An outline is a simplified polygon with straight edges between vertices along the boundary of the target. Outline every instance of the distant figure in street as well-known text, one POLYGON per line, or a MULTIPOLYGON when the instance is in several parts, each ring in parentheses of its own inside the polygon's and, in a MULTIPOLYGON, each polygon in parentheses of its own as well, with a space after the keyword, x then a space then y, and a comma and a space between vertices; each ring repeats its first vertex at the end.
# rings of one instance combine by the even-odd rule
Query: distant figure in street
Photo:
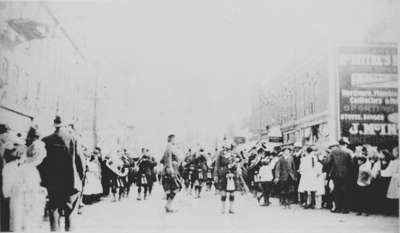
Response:
POLYGON ((47 157, 44 159, 42 169, 43 184, 47 188, 49 200, 50 218, 50 227, 51 231, 60 231, 60 220, 61 216, 65 216, 65 231, 69 231, 73 230, 73 216, 79 202, 78 200, 82 189, 83 170, 82 161, 77 151, 77 142, 72 136, 72 135, 65 132, 61 119, 58 115, 54 121, 55 132, 47 137, 43 138, 47 152, 47 157))
POLYGON ((335 208, 332 209, 333 212, 349 213, 349 204, 351 190, 353 170, 353 165, 351 155, 347 152, 346 143, 342 138, 339 142, 339 147, 335 147, 331 152, 329 158, 328 165, 329 163, 329 172, 328 176, 333 182, 334 188, 333 193, 333 197, 335 204, 335 208))
POLYGON ((175 135, 172 134, 168 136, 168 143, 165 151, 160 163, 164 166, 162 173, 163 175, 162 180, 162 184, 166 194, 166 202, 165 209, 167 213, 177 212, 172 208, 172 204, 177 191, 181 189, 182 187, 178 179, 179 166, 180 162, 177 151, 175 147, 175 135))

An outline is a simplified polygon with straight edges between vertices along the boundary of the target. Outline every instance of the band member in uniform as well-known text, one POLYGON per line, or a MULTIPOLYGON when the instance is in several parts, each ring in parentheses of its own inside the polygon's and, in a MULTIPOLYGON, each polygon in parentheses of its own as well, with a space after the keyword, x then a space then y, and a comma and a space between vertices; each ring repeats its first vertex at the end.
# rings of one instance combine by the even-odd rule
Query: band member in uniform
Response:
POLYGON ((208 157, 207 164, 207 168, 206 183, 206 187, 207 187, 206 191, 211 191, 211 190, 213 183, 213 173, 215 165, 215 161, 212 161, 211 155, 210 152, 208 157))
POLYGON ((255 196, 256 196, 259 203, 263 195, 261 177, 259 171, 262 165, 262 159, 264 158, 265 152, 263 148, 261 146, 257 151, 256 157, 252 160, 250 165, 249 167, 249 171, 252 171, 253 177, 253 191, 255 192, 255 196))
POLYGON ((206 179, 207 165, 207 160, 204 154, 204 150, 200 149, 198 154, 195 157, 193 163, 194 167, 193 182, 195 193, 195 198, 200 198, 201 191, 202 187, 203 184, 206 179))
POLYGON ((194 167, 193 163, 194 159, 194 153, 193 155, 191 149, 189 149, 187 154, 182 164, 183 170, 182 174, 184 181, 185 188, 186 194, 191 194, 193 187, 193 183, 194 167))
POLYGON ((141 200, 141 191, 143 187, 143 199, 146 199, 148 194, 150 194, 151 187, 153 186, 154 179, 153 175, 154 169, 157 164, 157 163, 153 157, 152 157, 147 154, 147 150, 143 148, 144 153, 142 157, 139 159, 138 164, 138 169, 139 167, 137 179, 138 179, 137 186, 138 184, 138 195, 137 200, 141 200))
POLYGON ((165 209, 167 213, 177 212, 172 208, 172 204, 178 190, 182 189, 179 179, 179 169, 180 159, 179 161, 177 150, 175 146, 175 135, 172 134, 168 136, 168 143, 165 151, 160 163, 163 165, 163 173, 162 184, 166 194, 166 202, 165 209))
POLYGON ((113 202, 117 201, 117 191, 118 193, 118 200, 121 200, 125 193, 125 188, 127 184, 127 176, 129 171, 121 157, 121 153, 118 149, 116 156, 110 157, 106 160, 106 165, 111 169, 112 173, 110 177, 110 183, 111 191, 113 198, 113 202))
POLYGON ((250 190, 253 194, 256 198, 257 197, 257 193, 260 191, 258 185, 259 185, 258 178, 258 173, 260 165, 261 158, 263 154, 264 153, 262 148, 258 149, 262 152, 258 153, 258 152, 256 148, 255 148, 249 157, 248 162, 247 172, 248 180, 248 185, 250 186, 250 190))
POLYGON ((233 145, 231 147, 225 146, 221 152, 217 156, 215 165, 214 176, 215 181, 218 183, 218 188, 221 195, 222 207, 221 211, 223 215, 225 213, 226 201, 228 195, 229 197, 229 213, 234 215, 233 207, 233 203, 235 198, 234 193, 236 189, 237 185, 238 169, 232 149, 233 145))

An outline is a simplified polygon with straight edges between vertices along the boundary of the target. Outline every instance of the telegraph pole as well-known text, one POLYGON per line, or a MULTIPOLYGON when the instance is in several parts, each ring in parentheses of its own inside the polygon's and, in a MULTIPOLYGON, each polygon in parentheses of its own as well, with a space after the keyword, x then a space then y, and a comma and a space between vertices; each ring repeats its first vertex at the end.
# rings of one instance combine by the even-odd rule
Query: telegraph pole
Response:
POLYGON ((94 98, 94 102, 93 107, 94 105, 93 114, 93 140, 94 146, 98 146, 98 120, 97 116, 98 110, 98 99, 99 79, 99 65, 97 61, 95 64, 95 81, 94 98))

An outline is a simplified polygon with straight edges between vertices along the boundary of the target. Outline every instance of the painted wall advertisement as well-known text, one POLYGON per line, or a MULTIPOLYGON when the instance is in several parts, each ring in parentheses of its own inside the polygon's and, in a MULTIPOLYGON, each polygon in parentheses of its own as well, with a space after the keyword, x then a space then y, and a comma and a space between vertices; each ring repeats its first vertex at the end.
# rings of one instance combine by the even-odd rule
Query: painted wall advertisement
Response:
POLYGON ((398 74, 397 47, 394 45, 374 45, 343 46, 339 48, 338 60, 339 94, 340 98, 339 103, 339 114, 340 130, 341 136, 348 137, 352 144, 369 144, 387 148, 398 144, 398 74))

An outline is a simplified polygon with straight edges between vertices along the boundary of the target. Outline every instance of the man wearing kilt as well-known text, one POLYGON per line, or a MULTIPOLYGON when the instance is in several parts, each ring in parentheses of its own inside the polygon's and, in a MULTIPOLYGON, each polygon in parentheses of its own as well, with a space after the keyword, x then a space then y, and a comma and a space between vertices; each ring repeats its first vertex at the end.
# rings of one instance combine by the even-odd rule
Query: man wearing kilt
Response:
POLYGON ((189 152, 187 156, 185 158, 183 164, 183 172, 182 174, 184 181, 185 190, 187 194, 191 194, 193 187, 193 177, 195 169, 194 166, 194 154, 191 154, 191 150, 189 150, 189 152))
POLYGON ((117 174, 113 173, 111 176, 110 182, 112 197, 113 195, 113 202, 116 202, 117 200, 117 191, 118 193, 118 200, 121 200, 122 196, 122 195, 124 184, 122 177, 118 176, 117 174))
POLYGON ((138 164, 138 168, 139 168, 137 177, 138 195, 137 200, 141 200, 141 191, 143 187, 143 199, 146 199, 152 188, 154 180, 154 174, 153 176, 154 169, 157 164, 157 163, 154 158, 150 156, 147 154, 147 150, 144 150, 144 152, 143 156, 139 159, 138 164))
POLYGON ((195 158, 193 162, 195 171, 193 177, 193 181, 195 192, 195 198, 200 198, 201 189, 203 184, 206 179, 207 171, 207 160, 204 154, 204 150, 200 149, 199 153, 195 156, 195 158))
POLYGON ((238 177, 238 167, 235 159, 235 155, 233 154, 232 149, 233 145, 231 146, 225 146, 221 152, 217 156, 215 164, 214 175, 215 182, 218 184, 218 188, 220 192, 221 197, 222 207, 221 213, 223 214, 225 213, 226 201, 228 195, 229 197, 229 213, 234 215, 233 206, 234 200, 235 198, 234 193, 238 187, 237 183, 238 177))
POLYGON ((175 146, 175 135, 172 134, 168 136, 168 143, 165 151, 160 163, 163 165, 162 176, 162 184, 166 194, 166 202, 165 209, 167 213, 177 212, 172 208, 172 204, 177 191, 182 188, 181 184, 179 181, 179 169, 180 159, 179 161, 177 150, 175 146))
POLYGON ((207 169, 206 182, 206 187, 207 185, 206 191, 211 191, 211 190, 213 183, 213 174, 215 163, 215 161, 211 161, 213 162, 209 162, 212 164, 207 165, 207 169))

